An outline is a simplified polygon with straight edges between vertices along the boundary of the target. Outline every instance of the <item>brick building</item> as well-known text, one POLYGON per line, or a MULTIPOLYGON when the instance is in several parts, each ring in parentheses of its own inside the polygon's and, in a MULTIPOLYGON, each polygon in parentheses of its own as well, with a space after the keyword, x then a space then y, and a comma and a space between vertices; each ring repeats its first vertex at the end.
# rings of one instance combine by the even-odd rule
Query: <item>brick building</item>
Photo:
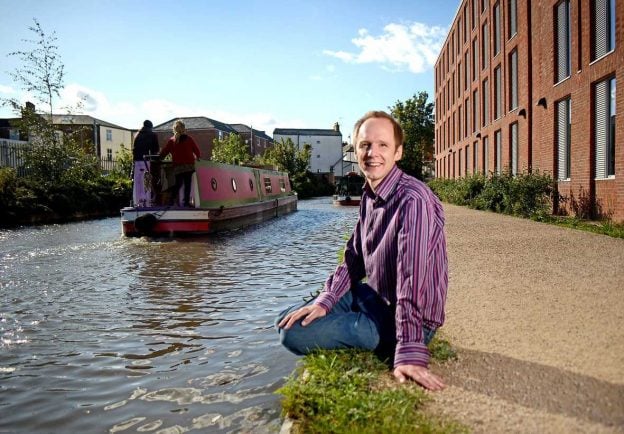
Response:
POLYGON ((188 134, 192 136, 200 150, 203 159, 207 159, 211 158, 214 141, 216 138, 221 139, 225 139, 231 134, 239 134, 231 125, 212 119, 205 117, 181 117, 175 118, 154 127, 153 130, 158 136, 160 148, 164 147, 167 141, 173 134, 173 125, 177 119, 184 121, 185 126, 188 134))
POLYGON ((624 76, 624 40, 623 35, 624 3, 613 0, 463 0, 459 7, 435 67, 436 133, 435 161, 437 177, 458 178, 474 173, 539 171, 549 173, 557 180, 559 192, 564 199, 554 206, 563 211, 612 217, 615 221, 624 221, 624 124, 615 114, 623 108, 624 95, 616 88, 617 76, 624 76))

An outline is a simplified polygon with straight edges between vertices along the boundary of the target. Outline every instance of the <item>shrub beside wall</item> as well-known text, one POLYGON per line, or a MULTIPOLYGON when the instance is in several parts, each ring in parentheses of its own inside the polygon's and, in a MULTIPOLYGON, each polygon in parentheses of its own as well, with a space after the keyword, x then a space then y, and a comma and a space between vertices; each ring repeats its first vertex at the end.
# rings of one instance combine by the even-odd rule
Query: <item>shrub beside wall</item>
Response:
POLYGON ((513 176, 509 173, 497 174, 492 173, 489 177, 479 174, 457 179, 434 179, 427 184, 438 196, 443 201, 462 206, 468 206, 475 209, 492 211, 501 213, 526 217, 550 213, 552 209, 552 197, 555 190, 555 183, 549 175, 537 173, 524 173, 513 176))

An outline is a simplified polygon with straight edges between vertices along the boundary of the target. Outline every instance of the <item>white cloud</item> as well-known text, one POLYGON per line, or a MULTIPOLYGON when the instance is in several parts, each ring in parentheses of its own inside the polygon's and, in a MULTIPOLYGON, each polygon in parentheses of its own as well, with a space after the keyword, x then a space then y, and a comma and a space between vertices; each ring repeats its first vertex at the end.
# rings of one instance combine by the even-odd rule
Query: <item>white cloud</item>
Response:
POLYGON ((360 29, 356 38, 351 41, 360 51, 355 52, 324 50, 324 54, 337 58, 347 63, 378 63, 390 70, 402 70, 406 68, 413 73, 422 73, 428 68, 433 66, 446 37, 446 29, 436 26, 431 27, 424 24, 415 22, 410 24, 401 24, 391 23, 385 26, 383 34, 377 36, 371 35, 367 29, 360 29))
POLYGON ((11 94, 15 93, 15 91, 12 87, 4 85, 0 85, 0 93, 5 94, 11 94))
MULTIPOLYGON (((275 128, 300 128, 311 127, 301 119, 293 118, 277 119, 274 114, 265 112, 229 112, 201 106, 193 106, 162 99, 154 99, 142 101, 111 101, 104 92, 89 88, 79 84, 73 83, 68 85, 62 90, 60 98, 54 105, 54 113, 86 114, 97 118, 126 128, 139 129, 145 119, 150 119, 156 125, 178 117, 203 116, 230 124, 241 123, 272 135, 275 128)), ((22 104, 28 101, 36 102, 32 95, 22 92, 17 98, 22 104)), ((3 107, 0 110, 0 117, 7 117, 13 115, 10 110, 3 107)), ((0 85, 0 93, 7 91, 15 91, 9 87, 0 85)), ((46 109, 38 104, 39 109, 46 109)))
POLYGON ((262 112, 232 112, 216 110, 207 107, 186 105, 164 99, 154 99, 137 102, 130 102, 126 101, 116 102, 111 101, 104 93, 78 84, 71 84, 66 86, 61 95, 60 106, 77 108, 78 103, 82 101, 82 110, 70 110, 75 113, 79 112, 128 128, 137 129, 141 127, 144 120, 149 118, 156 125, 178 117, 203 116, 227 123, 241 123, 272 135, 274 128, 279 127, 305 127, 304 121, 296 119, 287 120, 283 119, 277 120, 273 114, 262 112))

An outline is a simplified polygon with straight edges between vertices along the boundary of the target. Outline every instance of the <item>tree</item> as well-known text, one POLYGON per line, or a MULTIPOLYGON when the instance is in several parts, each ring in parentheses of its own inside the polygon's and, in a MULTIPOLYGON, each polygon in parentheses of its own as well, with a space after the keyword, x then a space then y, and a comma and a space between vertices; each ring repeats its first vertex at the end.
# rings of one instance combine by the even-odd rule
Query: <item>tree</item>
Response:
POLYGON ((240 135, 236 134, 229 134, 227 138, 223 139, 215 139, 213 143, 212 157, 212 161, 230 164, 237 164, 240 162, 246 162, 252 160, 247 146, 243 141, 240 135))
POLYGON ((433 103, 427 102, 428 96, 427 92, 423 91, 404 102, 398 101, 390 109, 392 115, 400 124, 404 133, 404 141, 403 158, 398 162, 399 167, 407 173, 419 179, 423 180, 423 162, 428 161, 432 158, 434 147, 434 122, 433 111, 434 107, 433 103))
POLYGON ((306 172, 310 163, 311 153, 311 145, 305 143, 302 149, 298 149, 290 138, 286 140, 282 139, 266 150, 263 156, 263 161, 267 164, 272 164, 278 167, 279 170, 286 171, 293 177, 298 174, 301 174, 306 172))
POLYGON ((50 117, 53 113, 53 101, 55 96, 60 97, 60 92, 63 88, 64 70, 64 65, 61 60, 58 50, 56 32, 49 35, 45 33, 37 19, 33 19, 35 25, 28 28, 35 34, 36 39, 26 39, 22 41, 35 46, 29 51, 17 51, 7 54, 11 56, 17 56, 24 65, 10 74, 14 80, 20 84, 23 90, 33 93, 35 99, 47 106, 50 117))

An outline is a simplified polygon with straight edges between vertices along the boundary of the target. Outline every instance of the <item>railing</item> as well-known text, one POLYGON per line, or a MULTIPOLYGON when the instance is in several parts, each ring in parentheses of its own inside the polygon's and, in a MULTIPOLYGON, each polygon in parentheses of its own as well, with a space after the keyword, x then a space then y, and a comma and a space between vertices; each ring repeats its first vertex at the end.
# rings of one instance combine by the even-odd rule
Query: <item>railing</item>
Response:
MULTIPOLYGON (((32 149, 32 145, 29 142, 5 139, 0 139, 0 167, 11 167, 15 169, 18 176, 25 176, 26 174, 25 162, 26 154, 32 149)), ((118 160, 103 158, 100 161, 100 168, 104 173, 108 173, 118 167, 119 163, 118 160)))

